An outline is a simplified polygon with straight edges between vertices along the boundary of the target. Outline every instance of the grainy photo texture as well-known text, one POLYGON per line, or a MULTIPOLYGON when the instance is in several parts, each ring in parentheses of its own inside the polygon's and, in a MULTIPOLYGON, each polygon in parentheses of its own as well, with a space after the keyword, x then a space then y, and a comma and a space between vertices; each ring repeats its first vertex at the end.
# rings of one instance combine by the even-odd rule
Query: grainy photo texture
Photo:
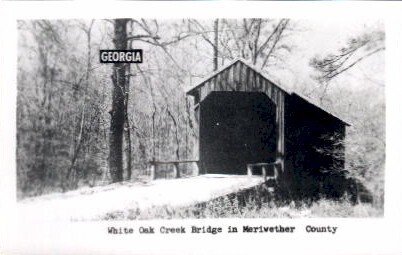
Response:
POLYGON ((221 19, 202 20, 192 19, 170 20, 127 19, 101 20, 18 20, 17 164, 17 198, 24 217, 81 220, 113 220, 186 218, 355 217, 382 217, 384 205, 385 123, 384 67, 385 33, 382 22, 371 20, 352 21, 268 19, 221 19))

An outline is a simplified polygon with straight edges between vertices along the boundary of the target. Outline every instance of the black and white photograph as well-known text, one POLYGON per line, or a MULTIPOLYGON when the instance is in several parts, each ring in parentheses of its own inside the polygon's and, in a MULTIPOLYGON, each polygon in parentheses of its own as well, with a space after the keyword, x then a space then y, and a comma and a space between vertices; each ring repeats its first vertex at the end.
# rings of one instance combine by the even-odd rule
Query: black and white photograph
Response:
POLYGON ((111 19, 21 19, 17 21, 18 38, 16 132, 16 195, 19 209, 25 219, 87 221, 198 219, 221 218, 382 218, 384 214, 385 122, 385 51, 386 34, 383 20, 376 19, 346 20, 318 20, 279 18, 143 19, 130 17, 111 19))
POLYGON ((0 1, 0 254, 117 255, 121 254, 152 255, 292 254, 307 255, 401 255, 402 176, 400 150, 402 119, 400 114, 402 41, 401 3, 373 1, 109 1, 56 1, 0 1))

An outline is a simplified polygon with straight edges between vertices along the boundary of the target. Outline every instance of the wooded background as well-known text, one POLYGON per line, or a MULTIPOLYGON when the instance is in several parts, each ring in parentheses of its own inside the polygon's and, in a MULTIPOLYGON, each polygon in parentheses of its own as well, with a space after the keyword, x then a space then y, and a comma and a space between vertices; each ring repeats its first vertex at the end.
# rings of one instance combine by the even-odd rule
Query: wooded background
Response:
MULTIPOLYGON (((385 32, 381 22, 372 22, 353 24, 326 23, 319 28, 312 22, 283 19, 147 20, 125 19, 121 20, 19 20, 18 26, 17 165, 17 182, 18 198, 74 189, 79 187, 101 185, 124 180, 141 180, 145 178, 147 163, 152 160, 196 160, 198 156, 194 148, 197 141, 197 126, 194 120, 192 99, 186 96, 185 91, 214 70, 240 56, 262 70, 280 85, 295 91, 350 123, 346 137, 346 168, 350 176, 360 181, 374 195, 374 205, 383 207, 385 150, 385 125, 384 66, 385 32), (144 63, 119 66, 99 63, 99 49, 115 49, 120 41, 120 47, 144 49, 144 63), (111 120, 119 114, 122 133, 122 171, 119 177, 112 163, 113 131, 111 120), (121 99, 116 99, 116 88, 123 88, 121 99), (115 108, 116 100, 120 100, 121 108, 115 108)), ((192 175, 194 168, 189 164, 185 164, 180 168, 184 175, 192 175)))

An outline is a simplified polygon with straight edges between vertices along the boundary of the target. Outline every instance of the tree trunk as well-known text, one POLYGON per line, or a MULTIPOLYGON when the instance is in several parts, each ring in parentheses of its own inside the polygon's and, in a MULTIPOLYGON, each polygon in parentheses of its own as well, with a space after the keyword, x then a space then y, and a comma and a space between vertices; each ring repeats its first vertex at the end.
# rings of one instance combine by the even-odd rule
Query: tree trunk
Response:
POLYGON ((189 158, 188 156, 188 133, 189 111, 189 106, 188 97, 185 97, 186 112, 186 116, 185 131, 185 159, 189 160, 187 159, 189 158))
POLYGON ((175 129, 176 148, 175 152, 176 158, 176 160, 179 160, 180 158, 180 144, 178 132, 178 124, 175 118, 172 113, 167 106, 167 112, 173 122, 175 129))
MULTIPOLYGON (((74 183, 70 178, 72 171, 77 171, 74 169, 77 160, 80 155, 81 150, 83 145, 83 136, 85 121, 85 114, 87 103, 87 96, 89 84, 90 74, 92 65, 91 60, 91 34, 92 28, 94 21, 92 20, 88 28, 83 29, 87 37, 87 60, 86 64, 87 64, 85 76, 85 85, 83 99, 79 129, 78 138, 74 140, 76 141, 73 148, 73 152, 71 160, 70 166, 67 171, 66 177, 61 186, 64 192, 66 188, 70 188, 73 186, 77 186, 78 183, 74 183)), ((88 170, 84 169, 86 174, 88 170)), ((78 103, 76 98, 75 103, 78 103)))
MULTIPOLYGON (((129 77, 128 75, 126 81, 125 102, 125 129, 126 133, 125 131, 126 137, 125 135, 127 146, 127 151, 126 155, 127 159, 127 165, 126 169, 127 175, 126 179, 130 181, 132 174, 132 155, 131 134, 131 129, 129 121, 128 112, 129 92, 129 77)), ((127 65, 127 73, 130 73, 130 65, 127 65)))
MULTIPOLYGON (((123 152, 122 148, 123 142, 123 137, 125 118, 125 102, 126 69, 124 63, 115 63, 113 67, 112 81, 113 83, 112 104, 112 108, 110 112, 111 116, 109 148, 109 165, 112 181, 113 183, 123 181, 123 152)), ((115 32, 114 39, 115 48, 119 50, 123 50, 127 49, 127 25, 128 19, 116 19, 114 28, 115 32)))
POLYGON ((214 70, 215 72, 218 68, 218 35, 219 19, 216 19, 214 22, 214 49, 213 58, 214 70))

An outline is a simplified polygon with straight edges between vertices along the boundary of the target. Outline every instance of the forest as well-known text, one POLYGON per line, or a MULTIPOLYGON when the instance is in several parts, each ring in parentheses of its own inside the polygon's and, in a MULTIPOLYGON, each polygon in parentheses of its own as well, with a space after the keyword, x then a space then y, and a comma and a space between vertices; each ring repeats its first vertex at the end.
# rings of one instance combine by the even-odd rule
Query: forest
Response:
MULTIPOLYGON (((210 20, 183 19, 177 20, 137 19, 95 20, 18 20, 17 123, 17 199, 125 181, 146 181, 149 177, 148 166, 150 161, 197 160, 197 125, 193 112, 194 102, 185 92, 215 70, 237 58, 242 58, 257 67, 283 87, 296 91, 316 104, 350 123, 346 136, 346 170, 349 176, 361 183, 373 198, 372 205, 382 210, 384 201, 385 139, 385 95, 384 68, 385 34, 383 23, 376 21, 366 21, 355 24, 329 22, 319 25, 311 21, 283 19, 218 19, 210 20), (99 51, 104 49, 143 49, 143 64, 99 64, 99 51)), ((192 162, 179 165, 183 176, 195 176, 196 170, 192 162)), ((163 169, 160 178, 171 178, 171 169, 163 169)))

